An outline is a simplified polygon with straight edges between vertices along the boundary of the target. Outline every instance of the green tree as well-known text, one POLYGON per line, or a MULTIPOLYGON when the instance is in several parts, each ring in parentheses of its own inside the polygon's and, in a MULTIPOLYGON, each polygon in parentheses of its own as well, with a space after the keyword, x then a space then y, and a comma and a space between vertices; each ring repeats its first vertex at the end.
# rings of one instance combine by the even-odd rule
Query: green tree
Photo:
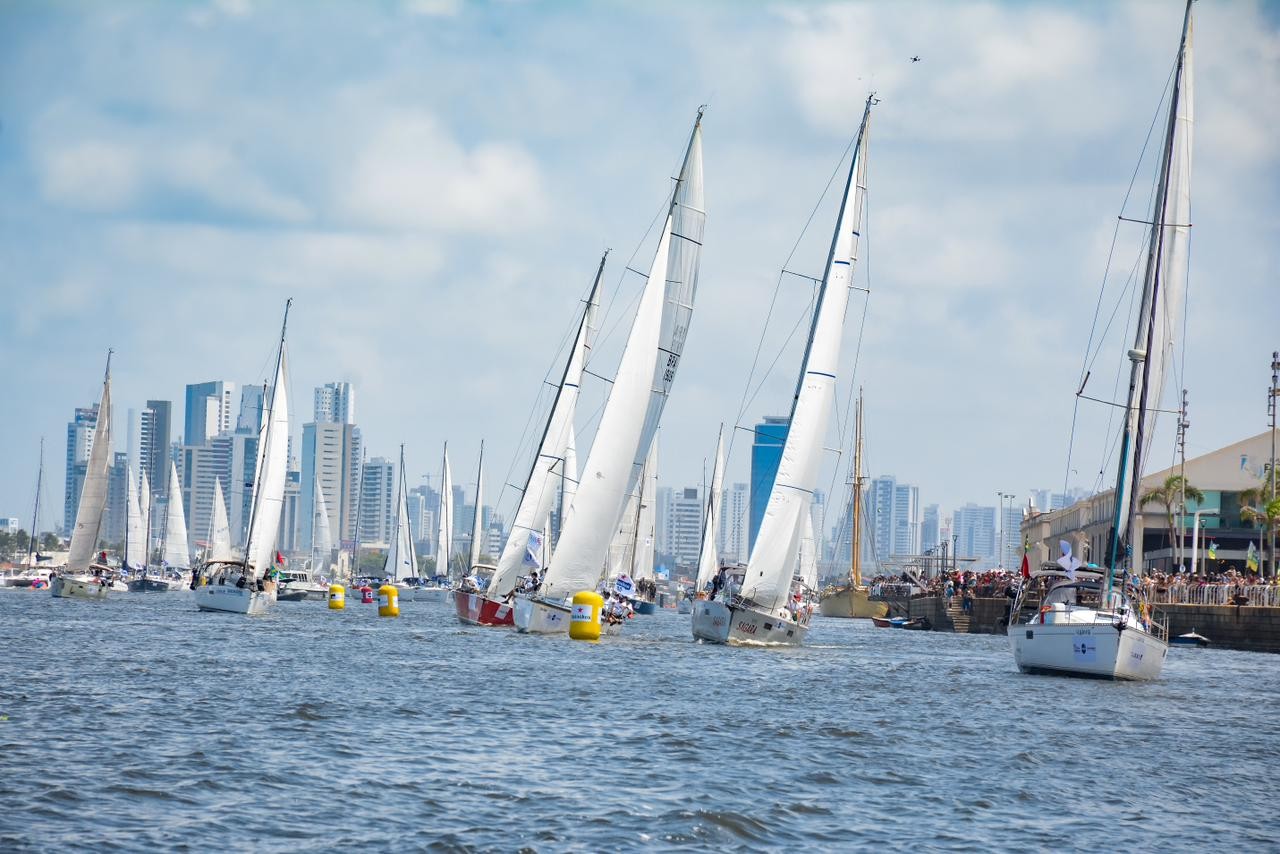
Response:
POLYGON ((1240 492, 1240 516, 1244 522, 1261 527, 1261 545, 1265 553, 1269 555, 1272 576, 1277 573, 1276 535, 1280 530, 1280 498, 1271 489, 1269 465, 1264 469, 1262 482, 1256 487, 1240 492), (1268 537, 1271 543, 1268 549, 1268 537))
POLYGON ((1169 535, 1170 548, 1175 549, 1175 540, 1181 545, 1183 531, 1175 533, 1176 526, 1175 510, 1186 511, 1182 501, 1204 502, 1204 493, 1188 481, 1181 475, 1175 474, 1169 476, 1161 485, 1150 490, 1140 496, 1140 506, 1145 506, 1149 503, 1159 503, 1165 508, 1166 528, 1169 535))
POLYGON ((60 538, 52 532, 47 532, 40 538, 40 549, 43 551, 56 551, 62 549, 62 542, 60 538))

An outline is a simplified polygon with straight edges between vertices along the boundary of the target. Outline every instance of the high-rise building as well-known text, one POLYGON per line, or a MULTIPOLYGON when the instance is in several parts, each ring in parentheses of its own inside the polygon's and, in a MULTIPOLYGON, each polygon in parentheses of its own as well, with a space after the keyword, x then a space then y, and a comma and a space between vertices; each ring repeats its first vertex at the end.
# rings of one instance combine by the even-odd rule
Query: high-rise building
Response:
POLYGON ((931 504, 924 507, 920 547, 922 552, 933 549, 940 543, 941 533, 939 509, 939 504, 931 504))
POLYGON ((718 549, 722 560, 732 563, 745 563, 748 558, 748 536, 747 529, 750 492, 747 483, 734 483, 729 488, 722 490, 718 538, 718 549))
POLYGON ((781 459, 789 427, 789 417, 779 416, 766 416, 755 428, 751 459, 749 532, 748 551, 753 548, 781 459))
MULTIPOLYGON (((126 537, 128 472, 129 468, 127 452, 116 451, 108 476, 108 496, 99 538, 103 542, 116 546, 122 545, 126 537)), ((131 556, 135 561, 137 556, 131 556)))
POLYGON ((212 516, 215 484, 220 485, 227 514, 232 545, 244 546, 250 521, 253 487, 256 475, 258 435, 245 433, 223 433, 197 446, 186 445, 182 447, 178 473, 182 481, 182 497, 191 541, 206 541, 212 532, 212 516))
POLYGON ((696 567, 700 553, 703 517, 703 507, 700 491, 696 486, 675 490, 668 487, 658 489, 657 516, 655 523, 657 540, 656 549, 659 553, 670 556, 678 567, 689 568, 696 567))
POLYGON ((74 525, 86 471, 88 459, 92 449, 93 437, 97 421, 98 405, 87 408, 76 408, 74 418, 67 426, 66 458, 64 503, 63 536, 69 536, 74 525))
POLYGON ((886 475, 870 480, 867 486, 863 557, 882 560, 889 557, 918 554, 920 550, 920 535, 918 487, 897 482, 893 476, 886 475))
POLYGON ((891 555, 911 555, 920 553, 920 517, 918 487, 905 484, 895 484, 894 492, 891 555))
POLYGON ((188 446, 202 446, 208 439, 231 430, 232 400, 236 384, 225 381, 210 381, 186 386, 184 443, 188 446))
POLYGON ((298 547, 298 516, 300 509, 301 474, 299 470, 289 469, 286 475, 284 498, 282 506, 278 538, 279 548, 282 552, 292 553, 300 551, 298 547))
POLYGON ((139 450, 138 465, 141 473, 145 474, 150 485, 153 497, 163 497, 168 487, 171 429, 172 402, 165 400, 148 400, 146 408, 141 411, 139 422, 139 450))
POLYGON ((426 485, 410 488, 407 501, 410 530, 415 543, 423 544, 429 541, 434 545, 435 532, 434 527, 435 512, 438 507, 439 499, 437 491, 426 485))
POLYGON ((980 506, 970 503, 955 511, 953 518, 953 533, 957 538, 956 545, 957 557, 970 557, 979 558, 975 568, 990 567, 993 563, 996 556, 997 513, 995 506, 980 506))
POLYGON ((349 382, 334 382, 316 388, 314 395, 314 419, 316 423, 337 423, 354 424, 354 390, 349 382))
POLYGON ((363 543, 389 544, 393 536, 395 495, 398 482, 395 463, 383 457, 374 457, 364 463, 361 476, 361 492, 359 500, 360 522, 360 538, 363 543))
MULTIPOLYGON (((303 551, 313 548, 313 533, 317 490, 322 494, 329 517, 331 535, 335 544, 351 542, 354 538, 360 485, 362 445, 361 431, 353 423, 317 422, 303 425, 302 441, 299 522, 300 526, 299 546, 303 551)), ((364 542, 365 536, 363 529, 359 535, 364 542)))
POLYGON ((1007 569, 1016 569, 1020 567, 1023 550, 1020 531, 1023 518, 1023 510, 1020 505, 1002 507, 1000 512, 1001 524, 999 535, 1000 539, 1003 544, 1003 552, 998 558, 1002 566, 1007 569))

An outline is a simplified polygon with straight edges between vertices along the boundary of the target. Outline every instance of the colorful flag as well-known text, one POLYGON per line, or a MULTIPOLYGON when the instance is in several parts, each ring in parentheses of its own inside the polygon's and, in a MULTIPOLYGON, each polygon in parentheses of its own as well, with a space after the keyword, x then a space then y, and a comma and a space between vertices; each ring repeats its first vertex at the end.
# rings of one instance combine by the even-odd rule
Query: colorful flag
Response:
POLYGON ((1249 570, 1256 572, 1259 566, 1259 553, 1255 544, 1250 541, 1248 548, 1246 560, 1246 565, 1249 570))
POLYGON ((1215 541, 1211 541, 1208 547, 1208 558, 1211 560, 1216 560, 1216 557, 1218 545, 1215 541))
POLYGON ((1029 563, 1029 553, 1030 547, 1029 540, 1024 538, 1024 553, 1021 564, 1021 574, 1023 578, 1029 579, 1031 575, 1029 563))

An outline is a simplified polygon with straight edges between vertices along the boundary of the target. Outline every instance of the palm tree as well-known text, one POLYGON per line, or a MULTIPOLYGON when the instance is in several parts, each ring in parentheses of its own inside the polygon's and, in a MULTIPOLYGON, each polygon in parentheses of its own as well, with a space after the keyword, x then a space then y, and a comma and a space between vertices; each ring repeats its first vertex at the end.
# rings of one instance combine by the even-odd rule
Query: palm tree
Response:
POLYGON ((1169 476, 1161 485, 1150 490, 1140 496, 1140 507, 1152 502, 1161 503, 1165 507, 1167 528, 1171 550, 1175 549, 1175 537, 1177 538, 1179 550, 1182 544, 1183 537, 1175 534, 1175 508, 1179 508, 1185 513, 1184 501, 1204 502, 1204 493, 1188 481, 1181 475, 1175 474, 1169 476))
POLYGON ((1280 499, 1271 488, 1268 470, 1264 475, 1262 483, 1258 486, 1241 492, 1239 498, 1241 506, 1240 511, 1241 519, 1247 523, 1262 526, 1261 544, 1265 550, 1267 536, 1271 535, 1270 555, 1272 575, 1276 575, 1277 567, 1276 546, 1274 536, 1280 529, 1280 499))

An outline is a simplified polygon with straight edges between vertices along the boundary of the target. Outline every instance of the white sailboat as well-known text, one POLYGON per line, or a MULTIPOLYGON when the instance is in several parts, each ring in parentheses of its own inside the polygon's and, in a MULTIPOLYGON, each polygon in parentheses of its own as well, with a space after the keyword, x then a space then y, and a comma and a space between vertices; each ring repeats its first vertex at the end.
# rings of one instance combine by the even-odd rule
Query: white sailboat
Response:
POLYGON ((108 495, 109 469, 111 454, 111 427, 112 413, 110 379, 110 350, 91 448, 81 493, 66 566, 49 580, 52 597, 66 598, 102 599, 107 596, 113 575, 107 567, 93 563, 108 495))
POLYGON ((704 227, 701 137, 701 110, 692 131, 648 277, 573 503, 560 535, 553 561, 548 567, 539 593, 516 599, 515 625, 520 632, 567 633, 570 611, 567 602, 576 592, 595 589, 605 568, 608 547, 623 512, 626 498, 635 488, 656 431, 679 364, 692 315, 704 227))
POLYGON ((631 576, 636 586, 635 613, 643 615, 656 614, 656 576, 655 572, 657 483, 658 477, 658 442, 654 441, 650 448, 650 453, 643 470, 634 530, 634 542, 631 552, 631 576))
POLYGON ((483 487, 484 473, 483 463, 484 457, 484 443, 482 439, 477 472, 477 483, 474 504, 473 521, 467 567, 466 571, 472 579, 479 573, 492 574, 495 568, 491 565, 481 565, 480 561, 484 554, 485 542, 485 533, 483 513, 484 491, 483 487))
POLYGON ((310 565, 303 568, 291 568, 280 572, 277 593, 277 602, 315 601, 326 600, 328 596, 328 586, 317 579, 327 574, 332 552, 332 536, 327 507, 317 478, 315 482, 315 518, 313 522, 313 544, 310 565))
POLYGON ((692 624, 694 638, 717 643, 783 645, 800 645, 807 633, 813 590, 796 575, 802 540, 810 530, 812 495, 817 485, 825 437, 830 423, 849 291, 858 248, 866 183, 866 143, 873 96, 867 97, 824 274, 817 293, 811 328, 792 406, 787 437, 758 535, 740 583, 723 592, 718 599, 695 602, 692 624))
POLYGON ((29 535, 27 556, 22 569, 0 574, 0 587, 24 588, 29 589, 33 588, 40 589, 48 586, 50 571, 47 567, 41 565, 49 560, 46 556, 39 554, 38 547, 39 514, 43 485, 43 459, 44 441, 43 436, 40 441, 39 462, 33 507, 32 522, 29 535))
POLYGON ((165 528, 162 558, 166 574, 165 580, 170 591, 182 589, 187 586, 191 564, 190 553, 185 515, 181 498, 177 473, 175 465, 171 459, 170 463, 168 497, 166 501, 165 528))
POLYGON ((1168 650, 1168 627, 1151 612, 1131 581, 1141 575, 1142 566, 1133 564, 1132 550, 1121 550, 1127 536, 1135 536, 1143 465, 1169 366, 1173 365, 1173 348, 1182 315, 1190 237, 1190 181, 1193 135, 1192 3, 1187 2, 1174 76, 1159 176, 1151 220, 1145 272, 1133 346, 1128 355, 1131 363, 1128 396, 1118 459, 1109 570, 1086 572, 1065 541, 1059 567, 1036 570, 1030 583, 1024 583, 1013 612, 1019 615, 1027 597, 1046 583, 1052 583, 1037 611, 1011 622, 1008 633, 1016 665, 1024 672, 1132 680, 1158 679, 1168 650))
POLYGON ((608 252, 600 260, 591 289, 582 310, 577 329, 528 474, 526 478, 514 519, 495 569, 484 592, 456 591, 454 595, 456 614, 461 622, 468 625, 509 626, 513 624, 512 597, 520 579, 534 569, 541 570, 552 547, 546 532, 554 503, 559 491, 562 529, 565 511, 571 504, 577 481, 576 445, 573 424, 583 370, 591 348, 599 301, 599 292, 608 252))
MULTIPOLYGON (((721 568, 718 550, 719 528, 721 522, 724 461, 724 429, 722 424, 719 432, 706 507, 696 576, 692 598, 706 599, 714 579, 721 568)), ((682 596, 678 607, 681 613, 691 613, 690 597, 682 596)))
MULTIPOLYGON (((136 592, 147 592, 147 534, 138 486, 130 465, 126 464, 126 525, 124 547, 122 558, 122 571, 130 580, 126 589, 136 592)), ((144 482, 143 495, 147 488, 144 482)), ((142 476, 145 481, 145 472, 142 476)))
POLYGON ((290 299, 286 304, 279 343, 274 379, 259 435, 248 535, 243 560, 224 560, 208 563, 201 569, 202 582, 192 591, 200 611, 221 611, 245 614, 263 614, 276 600, 276 582, 265 577, 274 565, 278 528, 281 519, 288 460, 289 418, 285 340, 290 299))
POLYGON ((420 577, 416 551, 409 522, 407 495, 408 491, 404 455, 404 448, 401 444, 394 530, 383 570, 383 579, 399 588, 401 597, 411 598, 421 586, 420 583, 408 584, 409 578, 419 583, 420 577))
POLYGON ((435 565, 433 577, 420 583, 411 591, 406 591, 404 595, 411 601, 445 602, 451 592, 448 580, 452 577, 450 566, 454 553, 453 529, 455 518, 452 474, 448 456, 448 442, 443 449, 441 469, 441 486, 437 518, 435 565))
POLYGON ((204 561, 206 565, 211 563, 232 561, 236 556, 231 542, 230 525, 221 483, 219 478, 215 478, 213 509, 210 518, 211 529, 208 549, 204 561))

